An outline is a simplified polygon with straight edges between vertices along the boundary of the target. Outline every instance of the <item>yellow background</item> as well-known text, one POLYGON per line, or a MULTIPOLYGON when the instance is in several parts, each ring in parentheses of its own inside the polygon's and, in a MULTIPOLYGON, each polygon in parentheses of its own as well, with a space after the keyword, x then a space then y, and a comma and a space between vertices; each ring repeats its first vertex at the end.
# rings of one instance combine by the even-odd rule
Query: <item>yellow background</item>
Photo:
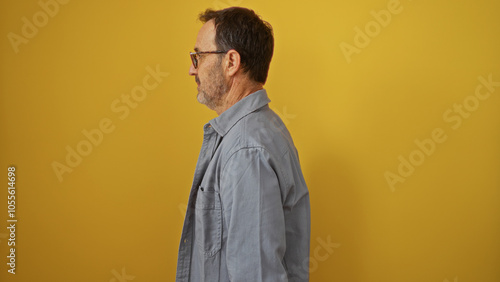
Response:
POLYGON ((299 151, 303 172, 310 190, 312 210, 311 281, 380 281, 387 282, 500 281, 500 87, 476 106, 455 130, 442 114, 474 95, 480 76, 500 82, 500 1, 457 1, 402 0, 386 26, 377 31, 372 11, 387 10, 392 1, 266 1, 262 0, 122 1, 72 1, 59 5, 59 11, 15 52, 9 33, 22 36, 23 16, 33 23, 33 16, 43 10, 37 1, 0 1, 0 161, 4 184, 0 194, 0 281, 119 281, 174 281, 178 246, 186 203, 202 139, 202 126, 216 114, 197 102, 195 78, 188 76, 189 56, 201 25, 196 16, 207 7, 219 8, 236 5, 252 8, 273 25, 275 33, 275 51, 266 88, 271 98, 271 107, 285 120, 299 151), (70 173, 64 173, 60 182, 52 166, 53 162, 66 163, 67 146, 74 148, 86 138, 81 131, 95 129, 107 117, 115 127, 70 173), (392 190, 385 176, 386 172, 397 174, 401 156, 406 159, 419 148, 414 141, 428 139, 437 127, 448 137, 431 152, 404 182, 396 182, 392 190), (111 103, 141 84, 149 66, 170 74, 123 119, 111 109, 111 103), (16 275, 7 273, 7 166, 15 165, 17 190, 16 275), (355 46, 356 27, 362 30, 372 23, 370 42, 347 59, 340 47, 342 42, 355 46))

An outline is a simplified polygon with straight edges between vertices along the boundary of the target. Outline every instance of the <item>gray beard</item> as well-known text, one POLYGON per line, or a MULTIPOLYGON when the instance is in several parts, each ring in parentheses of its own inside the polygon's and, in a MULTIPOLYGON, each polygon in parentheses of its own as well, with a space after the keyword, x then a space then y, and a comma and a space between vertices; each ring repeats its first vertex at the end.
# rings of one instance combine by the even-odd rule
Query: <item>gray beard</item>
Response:
POLYGON ((222 106, 223 99, 224 95, 228 92, 228 85, 226 82, 221 69, 221 64, 216 65, 209 74, 209 75, 205 80, 205 85, 208 80, 208 84, 205 89, 201 87, 201 82, 198 91, 197 99, 200 103, 205 105, 209 108, 213 110, 218 107, 222 106))

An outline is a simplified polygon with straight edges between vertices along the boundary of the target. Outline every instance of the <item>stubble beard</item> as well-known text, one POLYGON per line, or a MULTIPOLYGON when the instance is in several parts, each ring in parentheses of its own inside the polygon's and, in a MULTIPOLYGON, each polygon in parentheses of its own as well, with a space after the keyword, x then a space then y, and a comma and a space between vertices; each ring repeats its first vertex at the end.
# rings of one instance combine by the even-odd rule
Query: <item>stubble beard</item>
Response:
POLYGON ((228 89, 228 85, 223 75, 221 65, 221 61, 210 71, 208 76, 204 80, 204 86, 201 85, 198 77, 195 78, 198 83, 200 83, 198 87, 198 92, 197 99, 200 103, 205 105, 209 108, 213 110, 217 108, 222 106, 223 102, 223 96, 227 93, 228 89))

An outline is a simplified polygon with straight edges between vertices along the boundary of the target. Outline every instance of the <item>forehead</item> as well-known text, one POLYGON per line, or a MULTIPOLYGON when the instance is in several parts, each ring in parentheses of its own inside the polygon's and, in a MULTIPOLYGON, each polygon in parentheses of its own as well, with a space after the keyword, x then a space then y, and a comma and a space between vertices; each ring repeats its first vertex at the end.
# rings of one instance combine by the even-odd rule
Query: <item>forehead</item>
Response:
POLYGON ((198 33, 195 46, 195 51, 213 51, 215 47, 215 27, 214 22, 215 21, 211 20, 207 22, 206 22, 201 28, 198 33))

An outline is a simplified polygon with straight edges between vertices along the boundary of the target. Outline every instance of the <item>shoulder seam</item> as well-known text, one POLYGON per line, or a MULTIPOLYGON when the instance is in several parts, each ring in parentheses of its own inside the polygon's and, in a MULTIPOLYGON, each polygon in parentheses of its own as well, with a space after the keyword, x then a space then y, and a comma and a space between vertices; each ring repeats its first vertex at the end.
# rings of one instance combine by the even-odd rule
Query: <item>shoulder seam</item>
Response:
MULTIPOLYGON (((229 156, 222 168, 220 179, 222 180, 224 177, 225 169, 227 165, 233 156, 237 153, 243 150, 252 149, 260 149, 266 152, 271 156, 273 155, 264 147, 262 146, 246 146, 238 149, 229 156)), ((283 176, 284 180, 285 187, 286 187, 290 186, 287 180, 288 175, 284 172, 282 168, 278 165, 277 169, 278 169, 282 176, 283 176)), ((279 157, 283 158, 283 157, 288 151, 288 149, 286 153, 279 157)), ((279 182, 279 177, 278 180, 279 182)))

